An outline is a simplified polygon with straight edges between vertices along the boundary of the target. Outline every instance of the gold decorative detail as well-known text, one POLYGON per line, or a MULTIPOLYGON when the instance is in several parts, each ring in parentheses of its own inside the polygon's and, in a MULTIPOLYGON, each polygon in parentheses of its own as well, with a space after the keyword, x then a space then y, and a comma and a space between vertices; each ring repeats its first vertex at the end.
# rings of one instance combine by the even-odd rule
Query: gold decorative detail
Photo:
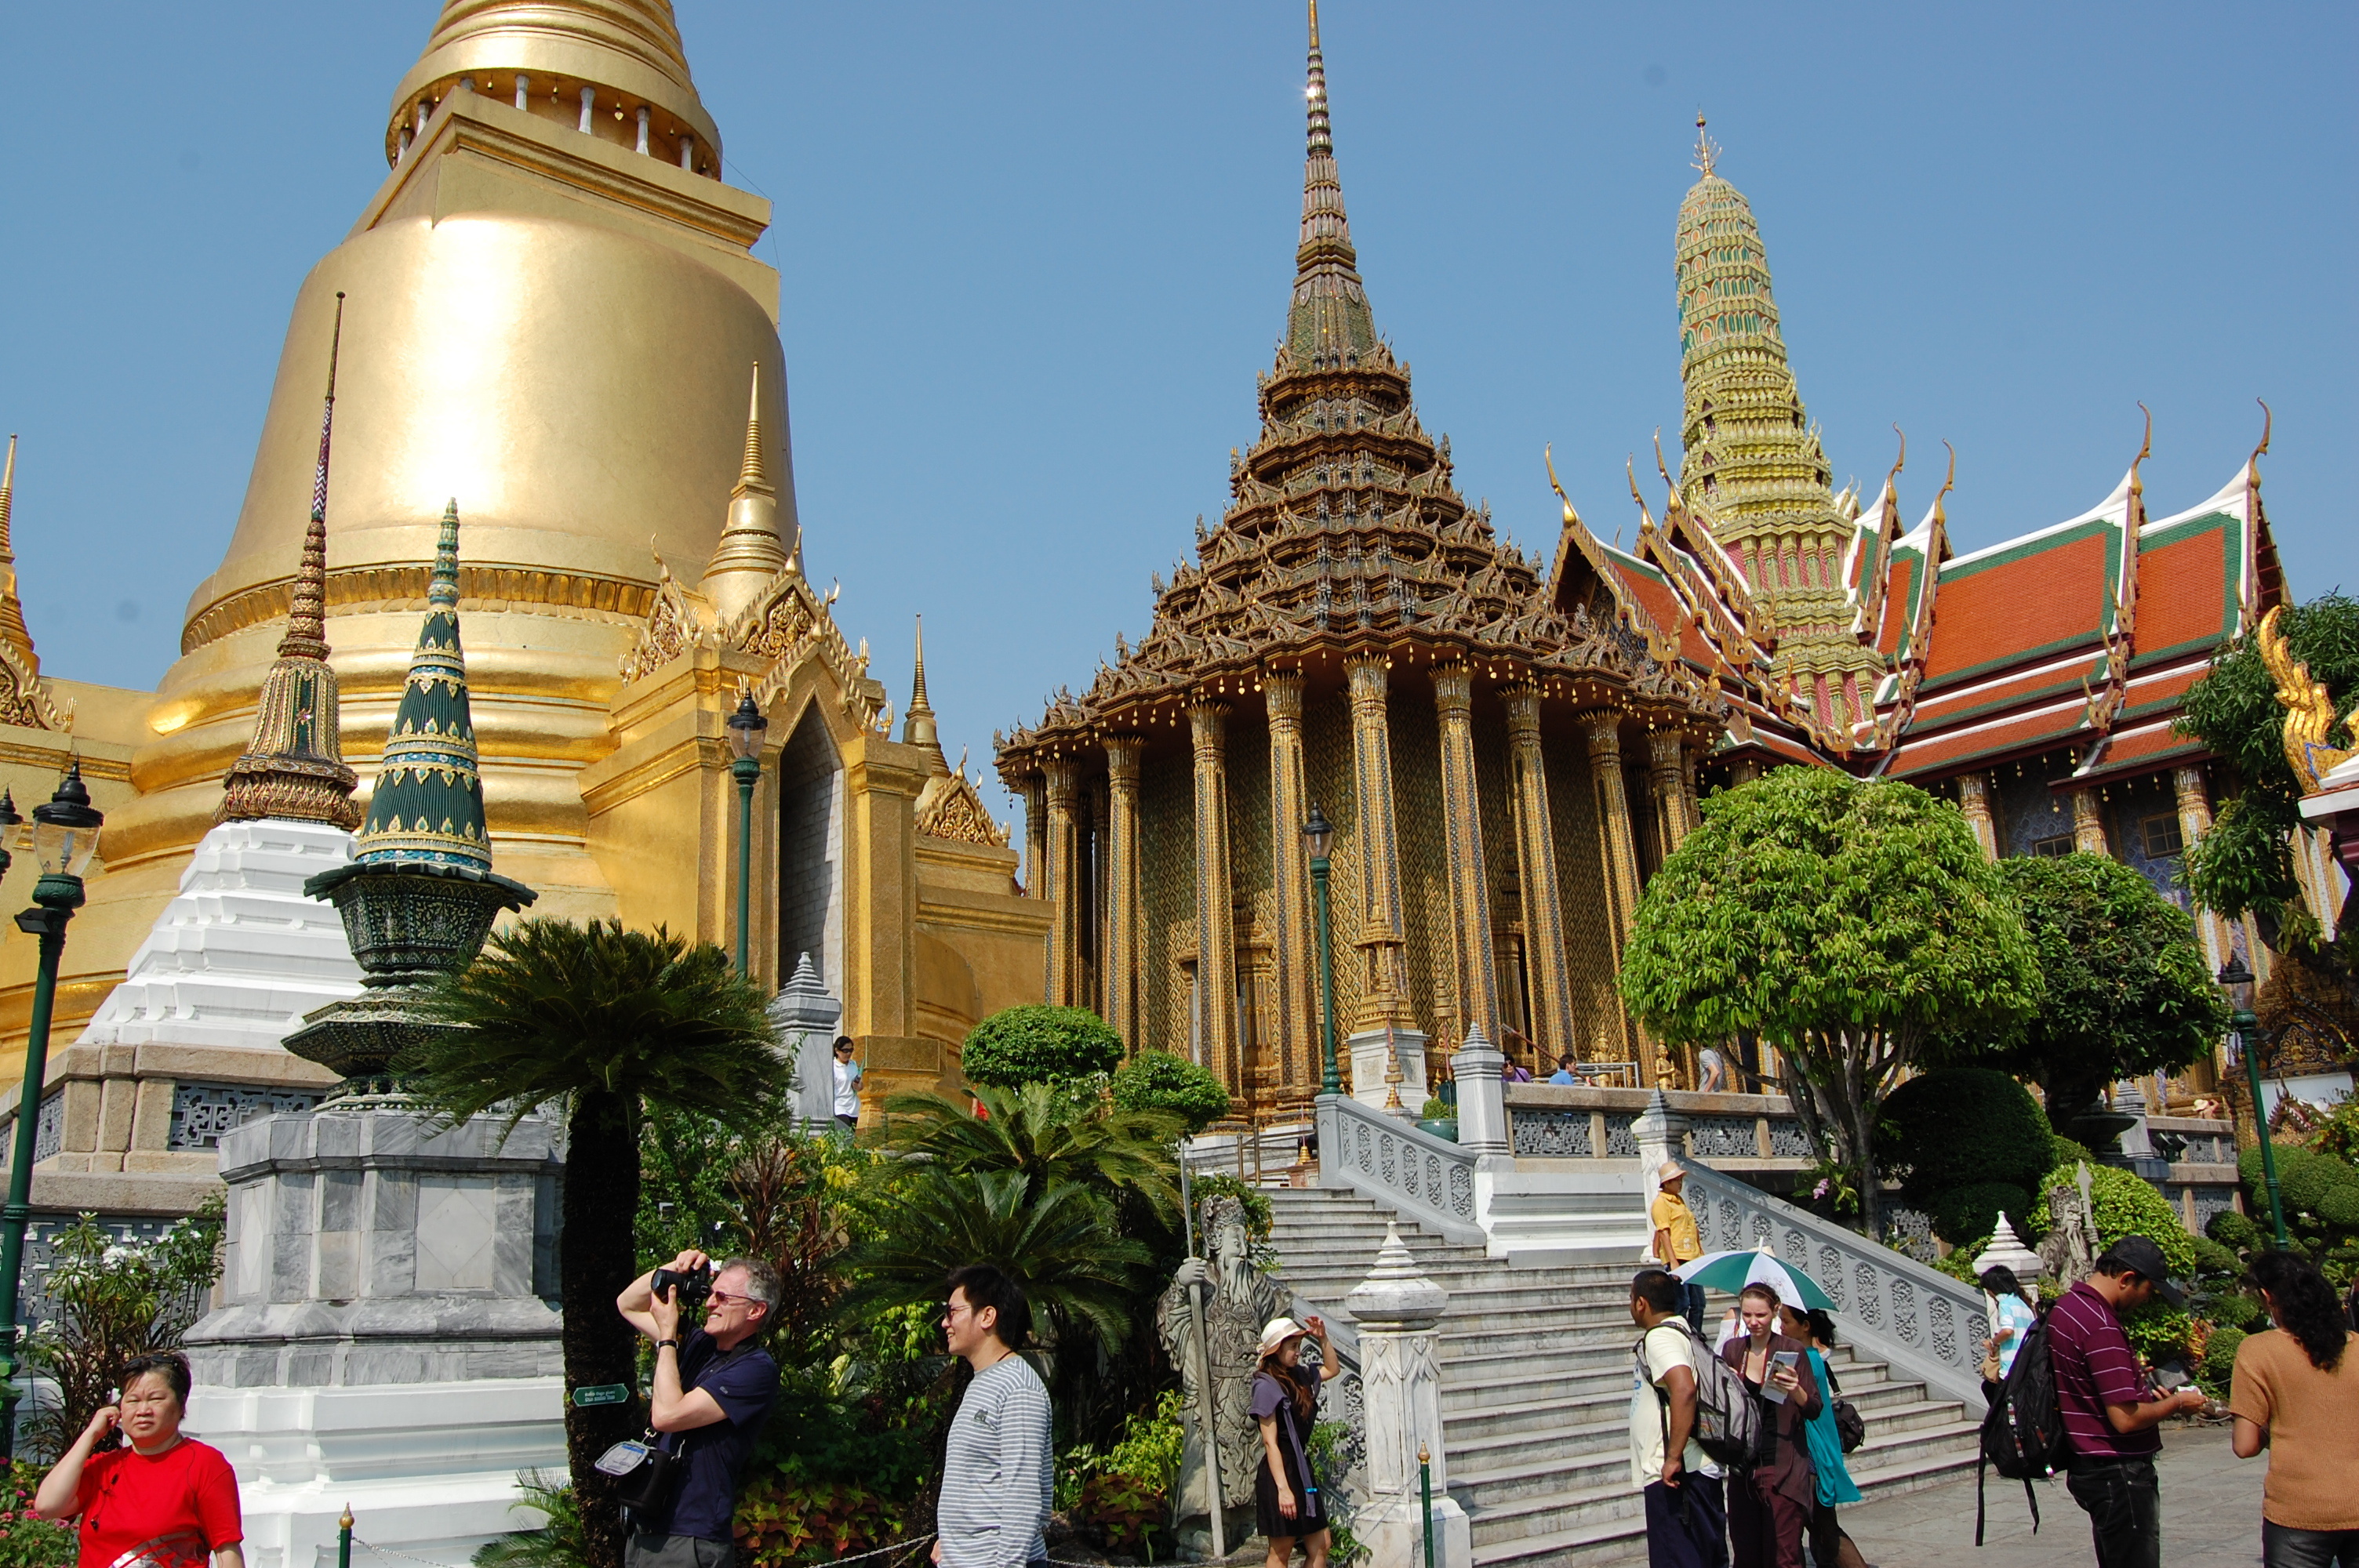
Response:
POLYGON ((55 704, 39 675, 37 665, 10 644, 0 641, 0 723, 59 731, 71 731, 74 705, 71 700, 62 710, 55 704))
POLYGON ((2275 679, 2277 701, 2288 710, 2282 737, 2286 757, 2304 794, 2318 790, 2321 777, 2354 756, 2353 749, 2336 749, 2326 742, 2343 722, 2324 685, 2312 679, 2307 664, 2294 659, 2279 627, 2284 606, 2276 606, 2263 615, 2255 638, 2265 665, 2275 679))
POLYGON ((983 805, 973 781, 964 773, 964 758, 955 771, 930 778, 921 791, 915 807, 916 831, 927 837, 999 848, 1008 847, 1012 829, 998 824, 983 805))
POLYGON ((711 645, 711 633, 708 621, 658 557, 659 578, 654 600, 636 643, 620 660, 619 671, 625 683, 640 680, 698 645, 711 645))

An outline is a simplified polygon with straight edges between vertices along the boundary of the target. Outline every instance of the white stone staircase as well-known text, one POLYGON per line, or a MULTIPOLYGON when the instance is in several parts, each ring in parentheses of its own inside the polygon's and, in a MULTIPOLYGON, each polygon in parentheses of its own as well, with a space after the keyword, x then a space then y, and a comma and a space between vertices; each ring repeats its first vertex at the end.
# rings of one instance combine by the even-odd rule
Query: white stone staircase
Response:
MULTIPOLYGON (((1628 1282, 1637 1264, 1529 1269, 1489 1259, 1479 1247, 1452 1244, 1403 1224, 1403 1238, 1423 1271, 1451 1293, 1442 1330, 1442 1403, 1450 1491, 1471 1518, 1475 1568, 1561 1568, 1644 1560, 1642 1499, 1629 1485, 1626 1428, 1636 1330, 1627 1314, 1628 1282)), ((1829 1357, 1835 1376, 1867 1422, 1867 1441, 1849 1457, 1853 1477, 1866 1495, 1904 1491, 1951 1478, 1973 1465, 1977 1424, 1958 1403, 1928 1398, 1922 1384, 1893 1380, 1886 1365, 1840 1349, 1829 1357)), ((1390 1217, 1370 1199, 1332 1190, 1270 1190, 1281 1281, 1324 1314, 1348 1323, 1343 1299, 1371 1268, 1390 1217)))

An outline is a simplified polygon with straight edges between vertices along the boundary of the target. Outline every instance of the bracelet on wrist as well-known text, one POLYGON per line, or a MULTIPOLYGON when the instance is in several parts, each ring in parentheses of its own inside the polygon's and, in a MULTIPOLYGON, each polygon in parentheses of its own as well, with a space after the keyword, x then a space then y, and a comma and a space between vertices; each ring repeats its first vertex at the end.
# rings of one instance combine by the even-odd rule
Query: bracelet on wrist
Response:
POLYGON ((669 1347, 678 1350, 680 1345, 679 1339, 674 1338, 658 1338, 654 1342, 656 1349, 669 1347))

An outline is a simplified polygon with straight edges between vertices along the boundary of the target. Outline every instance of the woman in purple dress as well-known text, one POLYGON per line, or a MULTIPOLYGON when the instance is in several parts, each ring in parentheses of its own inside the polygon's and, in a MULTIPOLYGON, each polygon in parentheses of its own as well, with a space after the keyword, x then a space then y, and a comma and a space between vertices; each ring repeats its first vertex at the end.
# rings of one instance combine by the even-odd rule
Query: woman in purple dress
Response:
POLYGON ((1315 1423, 1320 1383, 1339 1368, 1322 1319, 1314 1315, 1302 1324, 1283 1316, 1269 1322, 1260 1336, 1250 1408, 1260 1431, 1264 1457, 1256 1473, 1256 1526, 1268 1542, 1266 1568, 1286 1568, 1299 1541, 1310 1568, 1326 1568, 1331 1541, 1325 1494, 1321 1490, 1307 1451, 1315 1423), (1301 1355, 1305 1335, 1317 1336, 1321 1351, 1317 1369, 1302 1367, 1301 1355))

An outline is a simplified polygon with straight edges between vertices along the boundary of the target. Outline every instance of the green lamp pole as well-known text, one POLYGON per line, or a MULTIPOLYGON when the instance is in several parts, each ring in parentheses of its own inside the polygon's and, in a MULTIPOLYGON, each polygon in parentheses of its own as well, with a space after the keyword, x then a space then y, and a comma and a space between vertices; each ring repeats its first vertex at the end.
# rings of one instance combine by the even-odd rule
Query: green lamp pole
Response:
MULTIPOLYGON (((17 1109, 6 1199, 0 1210, 0 1460, 13 1457, 14 1422, 17 1399, 20 1277, 25 1238, 30 1217, 30 1189, 56 985, 68 922, 85 900, 82 874, 95 849, 103 815, 92 806, 76 760, 49 802, 34 808, 32 835, 40 873, 32 895, 36 905, 16 916, 18 928, 38 937, 38 967, 17 1109)), ((19 821, 11 800, 0 795, 0 828, 19 821)), ((0 871, 5 871, 6 856, 0 852, 0 871)))
POLYGON ((2233 1007, 2232 1022, 2246 1071, 2252 1115, 2270 1206, 2276 1248, 2281 1251, 2289 1249, 2279 1182, 2263 1099, 2262 1081, 2256 1049, 2257 1018, 2252 1010, 2255 978, 2240 957, 2233 954, 2218 974, 2218 980, 2227 991, 2233 1007))
POLYGON ((749 690, 742 694, 739 707, 724 722, 733 759, 730 768, 737 786, 739 801, 738 855, 734 960, 741 976, 748 976, 747 947, 749 925, 753 795, 762 770, 760 750, 767 726, 749 690))
POLYGON ((1342 1087, 1335 1038, 1330 923, 1330 857, 1333 829, 1315 802, 1301 830, 1309 851, 1317 916, 1323 1061, 1322 1094, 1341 1094, 1342 1087))

